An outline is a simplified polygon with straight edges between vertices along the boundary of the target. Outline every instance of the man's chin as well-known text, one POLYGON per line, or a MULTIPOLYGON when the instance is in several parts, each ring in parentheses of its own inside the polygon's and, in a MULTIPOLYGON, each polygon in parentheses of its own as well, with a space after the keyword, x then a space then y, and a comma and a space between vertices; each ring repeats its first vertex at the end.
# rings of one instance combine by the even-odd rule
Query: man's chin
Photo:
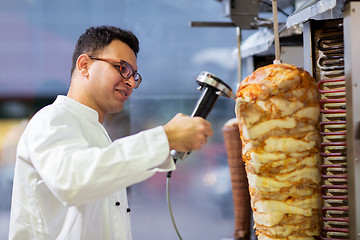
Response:
POLYGON ((123 103, 121 106, 117 108, 110 112, 108 113, 118 113, 122 111, 123 111, 123 103))

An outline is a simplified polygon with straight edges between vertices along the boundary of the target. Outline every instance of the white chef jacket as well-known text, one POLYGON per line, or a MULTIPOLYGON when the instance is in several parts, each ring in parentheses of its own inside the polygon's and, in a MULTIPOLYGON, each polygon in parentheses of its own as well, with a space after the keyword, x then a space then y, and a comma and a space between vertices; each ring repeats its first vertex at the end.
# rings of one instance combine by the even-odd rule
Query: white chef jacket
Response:
POLYGON ((40 110, 30 121, 19 142, 15 171, 11 211, 9 239, 31 240, 58 239, 84 240, 131 239, 130 225, 126 192, 126 187, 146 179, 158 171, 167 171, 174 170, 175 166, 170 156, 168 140, 163 127, 159 127, 141 132, 135 135, 116 140, 112 142, 103 126, 98 121, 98 115, 96 111, 66 96, 58 96, 54 103, 40 110))

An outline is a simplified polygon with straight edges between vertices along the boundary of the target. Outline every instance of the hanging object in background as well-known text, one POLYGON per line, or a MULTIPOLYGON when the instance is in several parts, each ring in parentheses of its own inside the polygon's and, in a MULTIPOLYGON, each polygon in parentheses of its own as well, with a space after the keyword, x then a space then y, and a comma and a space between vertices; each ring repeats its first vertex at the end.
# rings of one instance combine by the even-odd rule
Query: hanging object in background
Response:
POLYGON ((228 159, 228 163, 230 172, 232 187, 232 192, 234 208, 235 225, 234 226, 234 239, 249 239, 250 235, 250 220, 251 218, 250 199, 248 187, 249 187, 245 170, 244 162, 242 161, 241 150, 242 147, 237 119, 233 118, 226 122, 222 130, 223 133, 225 146, 228 159))
POLYGON ((230 15, 231 20, 234 24, 242 29, 249 29, 254 28, 254 23, 257 17, 258 17, 259 9, 259 1, 249 0, 243 0, 239 1, 233 0, 227 0, 229 1, 224 1, 225 7, 226 10, 227 8, 227 14, 230 15))
POLYGON ((219 0, 217 1, 222 2, 223 6, 224 14, 225 17, 230 17, 231 22, 202 22, 192 21, 191 24, 192 27, 239 27, 242 29, 254 29, 258 27, 258 23, 257 21, 259 10, 260 1, 254 0, 219 0))

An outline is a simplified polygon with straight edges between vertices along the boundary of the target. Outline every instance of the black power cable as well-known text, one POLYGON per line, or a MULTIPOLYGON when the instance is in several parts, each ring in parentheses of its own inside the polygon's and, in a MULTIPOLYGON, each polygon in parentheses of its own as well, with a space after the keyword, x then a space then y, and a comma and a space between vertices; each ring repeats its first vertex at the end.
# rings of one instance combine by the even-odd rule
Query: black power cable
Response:
POLYGON ((171 174, 172 176, 172 171, 170 171, 170 173, 169 171, 167 175, 166 186, 166 195, 169 211, 172 222, 179 239, 182 240, 182 238, 179 231, 178 230, 178 229, 176 225, 172 210, 170 199, 169 189, 171 174))

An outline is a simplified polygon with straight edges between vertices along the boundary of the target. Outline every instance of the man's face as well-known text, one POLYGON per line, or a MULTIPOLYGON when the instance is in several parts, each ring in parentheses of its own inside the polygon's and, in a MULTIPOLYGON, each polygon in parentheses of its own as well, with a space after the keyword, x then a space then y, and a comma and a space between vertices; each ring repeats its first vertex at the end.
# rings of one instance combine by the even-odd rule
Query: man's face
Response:
MULTIPOLYGON (((122 111, 124 102, 130 97, 135 86, 135 81, 133 75, 128 79, 123 78, 118 70, 109 62, 99 60, 91 59, 90 62, 88 82, 86 86, 88 93, 88 106, 98 111, 101 118, 107 113, 112 113, 122 111)), ((98 55, 93 57, 116 60, 118 62, 121 60, 125 61, 130 64, 135 72, 137 69, 137 60, 135 54, 128 45, 118 40, 115 40, 110 44, 98 55)))

